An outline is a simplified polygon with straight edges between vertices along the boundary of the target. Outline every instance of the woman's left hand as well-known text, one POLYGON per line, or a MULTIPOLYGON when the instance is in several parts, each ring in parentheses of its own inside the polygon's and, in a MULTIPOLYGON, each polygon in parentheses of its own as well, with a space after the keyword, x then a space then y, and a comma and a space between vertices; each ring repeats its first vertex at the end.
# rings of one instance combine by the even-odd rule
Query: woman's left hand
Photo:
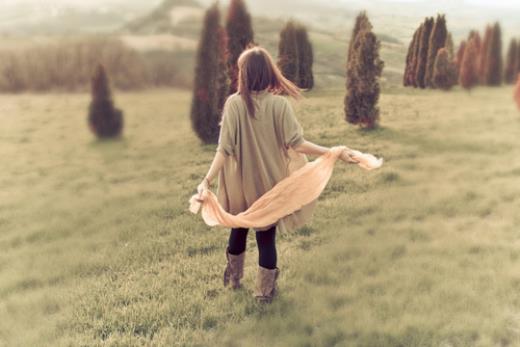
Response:
POLYGON ((358 160, 354 158, 351 150, 349 149, 347 149, 343 151, 341 157, 339 158, 345 162, 345 163, 358 164, 359 162, 358 160))

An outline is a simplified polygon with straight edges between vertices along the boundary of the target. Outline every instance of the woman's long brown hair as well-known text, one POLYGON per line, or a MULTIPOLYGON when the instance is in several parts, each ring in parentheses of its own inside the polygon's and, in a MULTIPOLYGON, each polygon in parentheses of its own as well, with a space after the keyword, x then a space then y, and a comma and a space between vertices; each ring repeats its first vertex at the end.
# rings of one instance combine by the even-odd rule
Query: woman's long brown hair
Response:
POLYGON ((238 59, 239 76, 238 77, 238 92, 241 96, 246 104, 249 114, 255 118, 256 110, 254 101, 251 93, 266 90, 275 94, 288 95, 296 99, 301 98, 301 90, 292 82, 284 77, 282 73, 268 52, 268 51, 261 47, 253 47, 244 51, 238 59))

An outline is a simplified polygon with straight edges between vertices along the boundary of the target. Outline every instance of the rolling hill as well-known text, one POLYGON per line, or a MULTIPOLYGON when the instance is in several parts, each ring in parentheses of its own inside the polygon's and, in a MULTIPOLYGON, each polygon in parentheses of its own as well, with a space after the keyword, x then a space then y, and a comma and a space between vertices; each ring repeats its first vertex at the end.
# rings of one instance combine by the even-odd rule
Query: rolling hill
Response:
POLYGON ((19 36, 50 35, 74 35, 95 32, 112 32, 133 19, 140 17, 157 5, 158 0, 144 2, 136 0, 112 0, 108 1, 92 0, 87 2, 75 0, 2 0, 0 4, 0 34, 19 36))
MULTIPOLYGON (((126 43, 139 50, 148 50, 157 49, 172 50, 175 46, 184 54, 188 51, 195 52, 201 28, 205 5, 192 0, 167 0, 150 13, 129 23, 121 32, 126 43)), ((315 52, 315 69, 317 87, 332 86, 338 87, 344 83, 344 70, 348 41, 356 13, 352 11, 343 9, 339 14, 337 9, 318 7, 317 3, 311 2, 303 2, 307 5, 298 7, 298 16, 294 16, 297 20, 306 24, 309 29, 315 52)), ((255 41, 266 48, 276 57, 279 33, 287 18, 271 13, 270 17, 266 12, 269 2, 252 2, 253 24, 255 32, 255 41)), ((378 36, 382 42, 382 56, 386 63, 383 81, 383 86, 400 84, 404 63, 406 48, 402 41, 385 33, 378 36)), ((290 2, 285 2, 277 8, 276 13, 281 13, 292 6, 290 2)), ((185 68, 193 69, 193 65, 185 68)))

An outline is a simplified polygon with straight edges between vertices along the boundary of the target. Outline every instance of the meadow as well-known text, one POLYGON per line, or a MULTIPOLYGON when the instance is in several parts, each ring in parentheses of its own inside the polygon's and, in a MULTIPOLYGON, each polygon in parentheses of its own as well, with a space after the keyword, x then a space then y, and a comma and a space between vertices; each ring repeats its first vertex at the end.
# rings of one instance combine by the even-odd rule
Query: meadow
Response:
POLYGON ((478 88, 470 93, 457 89, 450 93, 394 88, 385 89, 381 98, 381 128, 369 132, 347 125, 343 119, 343 89, 311 91, 295 108, 308 140, 329 146, 342 144, 385 157, 385 166, 379 171, 369 172, 338 162, 330 183, 321 197, 312 224, 291 233, 278 235, 279 297, 265 308, 255 303, 252 293, 258 253, 252 232, 249 237, 243 290, 236 292, 221 287, 228 230, 208 227, 188 210, 188 200, 209 167, 216 146, 202 146, 189 127, 190 92, 166 89, 116 94, 116 104, 125 111, 124 137, 118 141, 98 141, 87 131, 86 116, 88 94, 0 95, 0 278, 0 346, 411 346, 520 346, 520 214, 520 115, 513 105, 511 88, 478 88))

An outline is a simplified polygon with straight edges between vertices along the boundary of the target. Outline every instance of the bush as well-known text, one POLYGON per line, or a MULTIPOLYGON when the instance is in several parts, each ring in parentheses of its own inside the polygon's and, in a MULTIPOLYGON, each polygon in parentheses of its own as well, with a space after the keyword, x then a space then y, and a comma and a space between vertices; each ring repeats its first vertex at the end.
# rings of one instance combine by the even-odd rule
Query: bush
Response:
POLYGON ((444 16, 438 15, 431 32, 428 45, 427 61, 426 66, 425 76, 424 78, 426 86, 431 88, 435 87, 434 79, 433 77, 434 73, 435 63, 439 50, 446 46, 447 35, 448 35, 446 24, 446 20, 444 16))
POLYGON ((506 67, 504 73, 504 79, 506 83, 510 84, 514 84, 518 73, 517 68, 517 63, 518 59, 517 55, 519 51, 517 45, 516 39, 512 39, 510 43, 507 56, 506 67))
POLYGON ((379 109, 377 105, 379 100, 380 90, 379 79, 381 75, 384 64, 379 55, 380 43, 374 33, 369 29, 364 29, 359 32, 354 42, 348 63, 347 70, 347 93, 345 99, 345 113, 346 121, 352 124, 356 124, 366 128, 371 129, 376 127, 379 119, 379 109))
POLYGON ((226 35, 224 29, 220 24, 220 11, 216 3, 207 10, 204 21, 204 25, 198 47, 194 86, 191 111, 191 120, 192 128, 200 139, 206 144, 217 144, 220 130, 219 125, 221 118, 224 104, 228 95, 229 85, 227 66, 226 45, 226 35))
POLYGON ((314 58, 313 48, 309 38, 308 33, 306 27, 302 25, 298 25, 296 29, 296 39, 298 50, 298 61, 299 69, 298 67, 299 76, 297 85, 302 89, 311 90, 314 86, 313 66, 314 58))
POLYGON ((478 85, 479 81, 478 56, 477 43, 475 39, 471 39, 467 44, 465 49, 463 58, 461 64, 459 79, 459 82, 462 87, 469 90, 478 85))
POLYGON ((44 46, 33 47, 17 51, 0 52, 0 92, 16 92, 28 90, 37 91, 46 91, 55 89, 71 91, 78 90, 84 90, 89 84, 91 73, 95 68, 97 64, 102 63, 113 76, 114 85, 121 89, 134 89, 146 85, 146 78, 145 67, 141 58, 138 53, 127 47, 120 41, 115 39, 90 38, 78 40, 65 40, 44 46))
POLYGON ((403 78, 403 84, 406 88, 406 86, 414 86, 415 83, 414 74, 416 68, 417 60, 418 44, 422 29, 422 24, 415 32, 412 40, 409 46, 406 58, 405 70, 403 78))
POLYGON ((193 54, 189 52, 156 51, 140 53, 127 46, 120 39, 112 38, 89 37, 80 39, 64 39, 54 43, 16 50, 0 51, 0 92, 15 93, 25 91, 34 91, 41 92, 53 90, 74 91, 81 91, 88 90, 92 72, 98 64, 102 64, 110 75, 115 88, 123 90, 136 90, 152 86, 163 86, 190 87, 192 83, 193 54))
POLYGON ((498 86, 502 84, 503 71, 502 50, 502 39, 501 28, 499 23, 494 23, 496 24, 492 27, 489 42, 487 49, 487 51, 483 53, 486 54, 486 64, 484 70, 484 81, 486 85, 491 86, 498 86))
POLYGON ((445 90, 451 89, 456 83, 456 66, 454 62, 450 59, 449 54, 447 48, 443 48, 438 51, 434 66, 433 81, 434 87, 445 90))
POLYGON ((289 20, 280 33, 278 60, 278 65, 283 75, 293 83, 298 84, 300 76, 299 55, 297 37, 297 26, 295 22, 289 20))
POLYGON ((194 66, 193 59, 193 54, 190 52, 179 52, 161 51, 157 50, 143 53, 143 60, 145 65, 147 77, 147 84, 156 87, 173 87, 191 88, 193 76, 192 74, 194 66))
POLYGON ((99 65, 96 70, 92 79, 92 100, 89 109, 89 115, 88 119, 90 128, 93 133, 100 138, 110 138, 120 136, 123 126, 123 116, 122 112, 114 107, 111 95, 110 87, 107 75, 103 66, 99 65))
POLYGON ((426 81, 425 79, 426 75, 427 63, 429 48, 429 41, 435 21, 433 17, 427 18, 423 24, 423 28, 419 40, 419 49, 417 57, 417 61, 415 75, 415 86, 422 88, 426 88, 426 81))

